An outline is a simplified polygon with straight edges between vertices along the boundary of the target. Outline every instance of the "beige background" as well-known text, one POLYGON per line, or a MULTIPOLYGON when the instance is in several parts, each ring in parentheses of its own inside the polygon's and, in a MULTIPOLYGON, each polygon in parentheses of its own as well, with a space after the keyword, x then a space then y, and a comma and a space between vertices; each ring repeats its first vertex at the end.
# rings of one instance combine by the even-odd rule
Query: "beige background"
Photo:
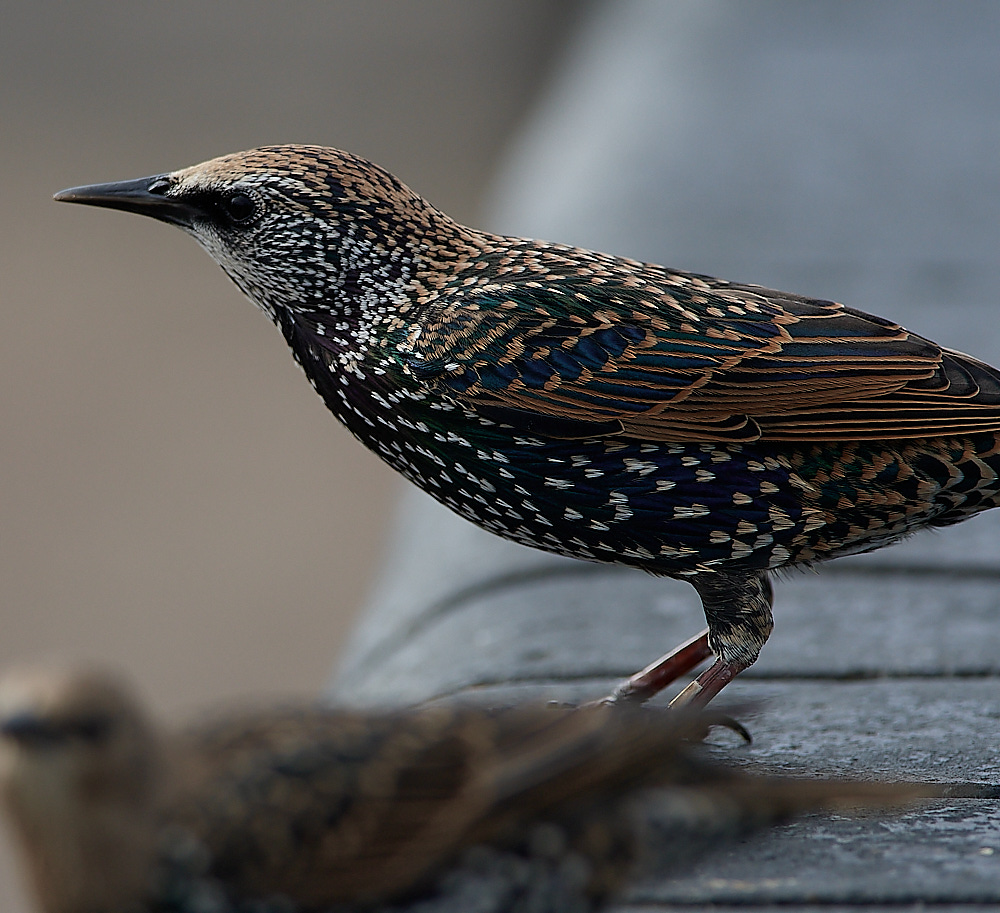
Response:
MULTIPOLYGON (((54 204, 50 194, 69 185, 143 176, 260 144, 294 141, 342 146, 380 162, 456 217, 476 221, 478 200, 503 144, 543 77, 577 9, 570 0, 267 3, 236 0, 155 4, 26 2, 5 3, 0 19, 0 234, 0 666, 57 653, 113 664, 131 675, 160 714, 168 716, 237 695, 312 692, 320 687, 377 567, 385 523, 401 483, 334 422, 295 366, 278 334, 191 240, 166 226, 123 214, 54 204)), ((19 909, 8 874, 0 873, 0 911, 19 909)))

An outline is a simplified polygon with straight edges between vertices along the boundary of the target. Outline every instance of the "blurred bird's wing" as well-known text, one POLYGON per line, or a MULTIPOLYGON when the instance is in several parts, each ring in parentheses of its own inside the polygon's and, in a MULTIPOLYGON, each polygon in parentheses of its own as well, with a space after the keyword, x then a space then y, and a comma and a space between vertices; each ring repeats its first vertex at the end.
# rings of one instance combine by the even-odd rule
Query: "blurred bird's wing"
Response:
POLYGON ((392 897, 433 867, 441 838, 427 833, 427 822, 451 808, 456 818, 477 813, 478 799, 469 793, 470 766, 475 759, 460 738, 448 735, 449 719, 432 714, 415 717, 337 713, 319 710, 250 715, 208 725, 188 738, 189 775, 171 812, 171 819, 199 837, 213 861, 213 872, 245 896, 286 895, 310 906, 392 897))
POLYGON ((605 710, 566 712, 540 706, 495 712, 458 708, 378 715, 319 710, 237 718, 222 726, 217 722, 187 738, 188 778, 169 817, 201 839, 213 860, 214 873, 250 897, 281 893, 308 905, 381 900, 397 896, 423 883, 462 849, 580 796, 596 803, 645 783, 668 779, 677 769, 672 760, 687 729, 673 720, 656 726, 605 710))
POLYGON ((661 287, 644 282, 633 288, 624 280, 597 285, 584 283, 512 284, 451 296, 429 309, 402 348, 408 371, 479 414, 530 432, 535 428, 557 437, 580 438, 612 435, 650 441, 804 440, 820 433, 827 440, 912 438, 1000 429, 1000 373, 965 354, 947 350, 892 323, 836 304, 687 274, 663 273, 661 287))

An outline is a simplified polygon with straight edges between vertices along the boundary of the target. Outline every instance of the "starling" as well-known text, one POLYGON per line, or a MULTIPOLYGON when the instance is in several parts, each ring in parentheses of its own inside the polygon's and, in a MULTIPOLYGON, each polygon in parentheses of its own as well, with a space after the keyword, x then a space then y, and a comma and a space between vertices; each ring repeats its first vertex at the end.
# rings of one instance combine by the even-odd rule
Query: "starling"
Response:
POLYGON ((370 714, 311 705, 237 710, 172 731, 155 726, 127 687, 105 672, 69 669, 29 669, 10 672, 0 684, 0 796, 19 840, 42 913, 284 913, 368 909, 402 904, 414 911, 568 913, 596 908, 628 875, 644 841, 634 796, 642 789, 661 787, 657 831, 673 849, 769 823, 807 809, 857 804, 885 806, 936 793, 936 788, 755 777, 706 760, 686 740, 710 717, 596 706, 577 710, 525 705, 495 710, 459 705, 370 714), (465 904, 471 890, 480 901, 465 904))
POLYGON ((611 700, 643 700, 714 654, 715 661, 674 700, 702 706, 756 659, 772 628, 771 572, 880 548, 922 528, 950 525, 997 504, 1000 493, 1000 372, 974 358, 940 346, 887 320, 833 303, 547 242, 493 235, 461 226, 374 164, 332 148, 289 145, 256 149, 151 178, 66 189, 55 199, 138 212, 175 224, 194 236, 235 282, 280 328, 295 357, 330 409, 363 443, 432 496, 486 530, 529 546, 587 560, 623 564, 691 582, 701 598, 709 629, 620 685, 611 700))

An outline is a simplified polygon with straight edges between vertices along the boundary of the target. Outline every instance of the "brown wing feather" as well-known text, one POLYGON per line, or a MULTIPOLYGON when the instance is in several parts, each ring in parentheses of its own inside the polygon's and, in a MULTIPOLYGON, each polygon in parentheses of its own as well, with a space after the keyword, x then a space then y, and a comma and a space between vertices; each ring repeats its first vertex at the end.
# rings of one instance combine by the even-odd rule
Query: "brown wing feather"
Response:
POLYGON ((1000 373, 967 355, 943 348, 888 321, 829 302, 666 272, 674 284, 668 291, 601 286, 599 301, 556 285, 530 288, 512 285, 453 299, 431 311, 404 346, 409 370, 472 409, 518 427, 534 416, 555 420, 559 437, 607 435, 663 441, 849 439, 883 439, 966 433, 1000 428, 1000 373))

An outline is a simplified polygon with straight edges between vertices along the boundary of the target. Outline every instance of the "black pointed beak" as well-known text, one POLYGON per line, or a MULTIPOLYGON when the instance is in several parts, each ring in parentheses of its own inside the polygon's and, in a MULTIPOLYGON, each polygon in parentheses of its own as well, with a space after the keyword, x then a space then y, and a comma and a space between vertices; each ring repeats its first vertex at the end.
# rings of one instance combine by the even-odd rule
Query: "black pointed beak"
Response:
POLYGON ((53 196, 56 201, 77 203, 132 212, 184 227, 189 227, 199 213, 197 208, 187 201, 169 194, 172 184, 168 175, 157 175, 134 180, 81 186, 63 190, 53 196))

